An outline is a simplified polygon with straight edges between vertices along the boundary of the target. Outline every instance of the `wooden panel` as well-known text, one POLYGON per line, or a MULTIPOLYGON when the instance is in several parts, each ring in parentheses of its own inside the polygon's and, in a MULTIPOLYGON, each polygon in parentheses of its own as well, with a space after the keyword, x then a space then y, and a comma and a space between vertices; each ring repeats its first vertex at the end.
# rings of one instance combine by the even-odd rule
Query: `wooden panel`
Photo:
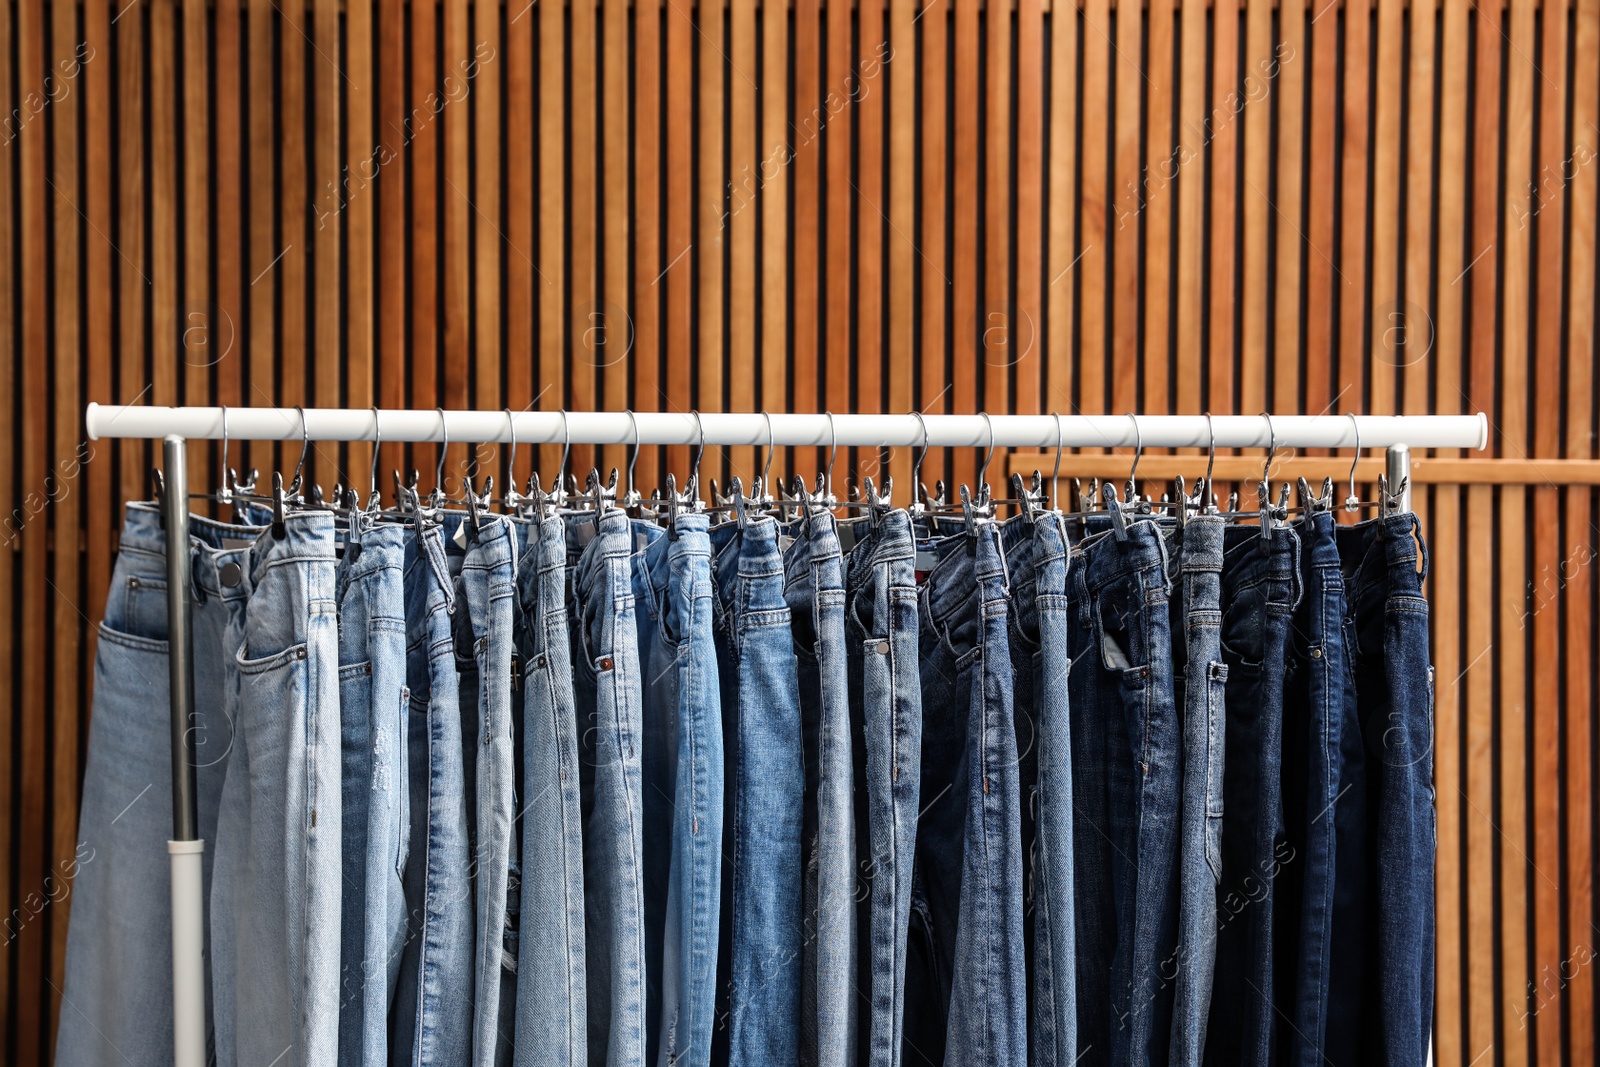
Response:
MULTIPOLYGON (((0 588, 9 671, 0 701, 7 906, 24 910, 75 835, 92 681, 93 628, 111 578, 119 503, 148 494, 150 444, 82 441, 82 402, 680 409, 1011 411, 1487 411, 1494 456, 1418 455, 1413 472, 1433 554, 1439 852, 1436 1062, 1442 1066, 1595 1061, 1594 903, 1594 487, 1600 484, 1594 396, 1600 0, 1145 0, 564 1, 378 0, 19 0, 1 9, 0 306, 13 454, 0 468, 0 495, 15 502, 0 588)), ((21 927, 0 981, 5 1063, 45 1063, 58 1014, 66 902, 21 927)), ((904 502, 917 448, 839 455, 834 490, 891 472, 904 502)), ((361 444, 315 450, 308 478, 364 482, 370 451, 361 444)), ((229 464, 292 474, 299 446, 232 443, 229 464)), ((685 448, 641 450, 634 484, 646 494, 689 461, 685 448)), ((921 479, 973 480, 980 449, 928 456, 921 479)), ((766 448, 707 456, 704 477, 758 473, 766 448)), ((1282 457, 1279 474, 1344 477, 1347 457, 1282 457)), ((1121 475, 1128 455, 1065 458, 1065 477, 1121 475)), ((435 450, 386 445, 383 468, 419 466, 430 489, 435 450)), ((503 479, 509 455, 455 445, 449 458, 452 488, 471 455, 503 479)), ((626 463, 630 448, 573 449, 574 473, 626 463)), ((1195 474, 1194 455, 1145 458, 1148 478, 1195 474)), ((826 448, 781 457, 773 473, 814 476, 826 448)), ((1054 466, 1045 449, 1004 457, 988 474, 1054 466)), ((220 449, 194 450, 193 485, 219 478, 220 449)), ((1223 479, 1253 480, 1258 454, 1220 457, 1223 479)), ((560 445, 518 457, 549 486, 560 445)))

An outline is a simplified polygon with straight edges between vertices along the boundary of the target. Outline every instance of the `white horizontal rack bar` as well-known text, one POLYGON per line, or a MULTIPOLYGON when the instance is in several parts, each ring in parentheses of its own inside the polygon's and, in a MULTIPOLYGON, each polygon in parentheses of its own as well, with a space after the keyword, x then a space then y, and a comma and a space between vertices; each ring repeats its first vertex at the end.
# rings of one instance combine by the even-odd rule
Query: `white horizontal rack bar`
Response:
POLYGON ((968 415, 736 413, 497 411, 292 408, 136 406, 89 404, 85 415, 89 438, 159 438, 175 434, 192 439, 356 441, 486 443, 515 441, 520 444, 558 443, 741 446, 902 446, 1026 448, 1173 447, 1261 448, 1375 448, 1405 445, 1414 448, 1484 448, 1489 435, 1484 414, 1411 416, 1197 415, 968 415))

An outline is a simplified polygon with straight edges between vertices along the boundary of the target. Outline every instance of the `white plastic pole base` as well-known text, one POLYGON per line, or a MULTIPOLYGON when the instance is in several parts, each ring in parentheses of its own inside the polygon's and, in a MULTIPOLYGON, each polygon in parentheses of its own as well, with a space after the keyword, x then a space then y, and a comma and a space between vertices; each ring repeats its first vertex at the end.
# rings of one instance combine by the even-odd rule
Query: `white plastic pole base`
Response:
POLYGON ((171 883, 174 1028, 174 1067, 205 1067, 206 1057, 203 865, 204 840, 183 841, 168 840, 171 883))

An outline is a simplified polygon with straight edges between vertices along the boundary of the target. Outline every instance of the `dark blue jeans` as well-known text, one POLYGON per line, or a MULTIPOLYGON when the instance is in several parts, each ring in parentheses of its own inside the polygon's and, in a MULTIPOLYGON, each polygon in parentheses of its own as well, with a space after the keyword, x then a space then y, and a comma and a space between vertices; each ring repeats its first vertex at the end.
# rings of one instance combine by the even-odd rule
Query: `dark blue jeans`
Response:
POLYGON ((895 509, 866 530, 847 560, 847 648, 853 727, 861 741, 856 747, 856 813, 858 832, 864 826, 866 855, 859 860, 858 934, 862 936, 860 990, 866 1005, 866 1062, 873 1067, 898 1067, 902 1057, 907 934, 921 781, 922 706, 918 666, 918 593, 914 575, 915 546, 907 512, 895 509))
POLYGON ((1173 537, 1180 577, 1171 606, 1175 687, 1182 729, 1182 783, 1179 851, 1180 887, 1178 936, 1174 953, 1161 963, 1156 981, 1174 986, 1170 1062, 1178 1067, 1200 1067, 1205 1046, 1216 951, 1217 924, 1216 893, 1222 872, 1221 845, 1223 820, 1226 721, 1225 692, 1228 667, 1222 658, 1220 592, 1225 520, 1216 516, 1195 516, 1173 537))
POLYGON ((938 557, 921 590, 922 784, 907 970, 905 1040, 907 1062, 1023 1067, 1026 1062, 1026 985, 1022 899, 1021 792, 1015 729, 1004 566, 998 528, 991 524, 941 539, 934 548, 938 557))
POLYGON ((1030 1058, 1038 1067, 1071 1067, 1078 1061, 1075 968, 1072 742, 1068 695, 1069 662, 1061 653, 1070 645, 1069 552, 1064 519, 1046 512, 1031 522, 1017 517, 1004 524, 1002 534, 1011 586, 1010 630, 1014 707, 1022 793, 1022 845, 1025 862, 1025 943, 1029 974, 1030 1058))
POLYGON ((1094 534, 1073 548, 1069 696, 1071 707, 1077 958, 1078 1049, 1084 1063, 1139 1064, 1166 1062, 1171 1028, 1172 987, 1159 981, 1160 964, 1174 954, 1177 922, 1180 735, 1173 693, 1168 568, 1163 538, 1154 522, 1135 521, 1123 540, 1110 533, 1094 534))
POLYGON ((713 1059, 737 1067, 792 1067, 799 1062, 800 985, 802 944, 802 818, 805 780, 797 669, 776 521, 765 517, 712 528, 715 616, 725 760, 723 899, 717 1023, 713 1059))
POLYGON ((1338 529, 1337 538, 1348 601, 1346 633, 1351 656, 1365 760, 1365 916, 1353 924, 1336 915, 1337 945, 1349 954, 1334 956, 1334 993, 1327 1038, 1327 1058, 1335 1064, 1409 1065, 1425 1062, 1432 1022, 1434 982, 1434 912, 1433 879, 1436 833, 1432 775, 1433 681, 1429 650, 1427 605, 1420 592, 1427 559, 1414 514, 1403 514, 1338 529))
MULTIPOLYGON (((1284 1064, 1312 1067, 1322 1064, 1329 1025, 1331 961, 1344 932, 1359 928, 1364 870, 1364 758, 1345 633, 1346 597, 1332 514, 1309 515, 1295 526, 1301 540, 1303 597, 1295 616, 1289 644, 1282 743, 1282 793, 1287 841, 1298 861, 1284 865, 1274 888, 1275 910, 1280 919, 1274 934, 1278 1005, 1288 1024, 1279 1030, 1280 1059, 1284 1064)), ((1342 1005, 1341 1026, 1359 1028, 1360 1016, 1342 1005)), ((1359 1006, 1360 990, 1346 990, 1338 999, 1346 1002, 1352 993, 1359 1006)))
POLYGON ((1279 873, 1287 864, 1304 862, 1285 839, 1280 773, 1286 647, 1293 613, 1299 598, 1299 539, 1291 528, 1274 529, 1268 539, 1255 526, 1231 526, 1224 533, 1222 652, 1227 667, 1224 796, 1225 815, 1222 838, 1222 882, 1219 888, 1217 955, 1205 1057, 1208 1064, 1251 1067, 1271 1063, 1275 1028, 1273 957, 1273 887, 1279 873))

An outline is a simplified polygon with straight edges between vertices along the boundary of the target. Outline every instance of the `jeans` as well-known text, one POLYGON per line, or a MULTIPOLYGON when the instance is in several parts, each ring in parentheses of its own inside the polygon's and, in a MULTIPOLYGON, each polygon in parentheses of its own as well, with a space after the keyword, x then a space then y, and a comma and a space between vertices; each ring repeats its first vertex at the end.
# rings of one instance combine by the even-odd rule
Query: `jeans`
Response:
POLYGON ((1022 1067, 1026 1062, 1026 1009, 1020 773, 1012 701, 1012 671, 1004 565, 998 528, 986 523, 973 534, 957 533, 935 543, 936 561, 920 591, 920 676, 923 713, 922 774, 906 989, 905 1056, 911 1062, 1022 1067))
POLYGON ((1285 866, 1306 862, 1286 840, 1281 785, 1283 702, 1287 642, 1300 587, 1299 538, 1293 528, 1275 528, 1267 540, 1256 527, 1232 526, 1224 530, 1222 649, 1227 670, 1225 750, 1231 754, 1224 769, 1225 819, 1222 840, 1222 882, 1219 887, 1217 955, 1206 1051, 1207 1064, 1249 1067, 1271 1063, 1275 1038, 1273 948, 1275 879, 1285 866))
POLYGON ((1159 981, 1160 967, 1176 950, 1181 739, 1172 687, 1169 573, 1163 537, 1153 521, 1131 521, 1122 539, 1109 531, 1091 535, 1073 549, 1069 685, 1075 812, 1074 826, 1078 1031, 1079 1055, 1087 1062, 1121 1064, 1166 1063, 1171 1027, 1172 987, 1159 981))
MULTIPOLYGON (((1433 780, 1433 674, 1429 657, 1427 605, 1420 592, 1427 559, 1415 516, 1406 513, 1337 529, 1338 545, 1348 597, 1347 632, 1365 750, 1366 915, 1360 926, 1339 925, 1341 942, 1353 940, 1364 954, 1364 970, 1345 987, 1361 989, 1361 1025, 1337 1032, 1336 1020, 1330 1020, 1327 1056, 1335 1064, 1405 1065, 1425 1062, 1433 1019, 1435 921, 1433 887, 1436 834, 1433 780)), ((1335 982, 1341 978, 1336 957, 1335 982)))
MULTIPOLYGON (((77 842, 72 857, 59 859, 44 895, 55 901, 71 886, 71 913, 67 936, 62 1013, 54 1061, 63 1065, 166 1064, 173 1056, 171 1027, 149 1022, 172 1017, 170 876, 165 844, 171 835, 170 707, 168 670, 166 546, 157 506, 130 501, 96 644, 94 695, 77 842)), ((220 796, 233 741, 238 678, 233 655, 243 635, 243 614, 250 587, 243 570, 259 527, 230 525, 191 515, 191 562, 195 599, 192 630, 197 802, 207 900, 212 877, 220 796)))
POLYGON ((853 802, 854 771, 845 640, 843 560, 834 517, 823 511, 798 520, 786 530, 793 539, 784 554, 785 588, 797 658, 806 773, 803 834, 805 857, 801 1061, 811 1067, 856 1067, 858 1038, 856 848, 853 802))
POLYGON ((583 831, 578 729, 574 709, 574 684, 567 601, 567 545, 565 524, 558 516, 515 525, 523 541, 517 569, 517 664, 513 670, 514 699, 521 696, 522 718, 520 941, 517 960, 514 1064, 518 1067, 583 1067, 587 1057, 587 1014, 583 831))
POLYGON ((1073 1067, 1077 1062, 1076 957, 1074 921, 1073 791, 1068 663, 1061 653, 1068 647, 1071 618, 1068 606, 1069 553, 1064 519, 1046 512, 1031 522, 1016 517, 1003 524, 1002 535, 1011 586, 1010 637, 1015 725, 1021 775, 1026 954, 1029 962, 1029 1062, 1040 1067, 1073 1067))
MULTIPOLYGON (((486 515, 477 530, 469 530, 460 580, 465 596, 477 686, 472 700, 474 730, 466 730, 468 693, 463 692, 463 739, 475 764, 475 847, 471 866, 476 875, 476 949, 474 986, 473 1061, 476 1067, 491 1067, 509 1061, 514 1028, 518 938, 516 910, 508 912, 508 890, 519 885, 519 843, 511 833, 516 800, 511 680, 513 645, 513 611, 517 590, 514 536, 510 522, 502 516, 486 515)), ((464 647, 458 636, 457 656, 464 647)))
POLYGON ((402 878, 409 848, 409 799, 406 724, 410 703, 407 675, 404 581, 405 533, 399 526, 380 525, 364 530, 358 526, 350 533, 338 571, 339 692, 342 745, 343 892, 339 1016, 339 1063, 380 1067, 388 1062, 388 1016, 406 936, 406 908, 402 878))
POLYGON ((737 1067, 795 1067, 799 1061, 800 987, 802 940, 802 823, 804 768, 797 671, 776 521, 764 517, 712 528, 715 622, 726 769, 725 777, 722 945, 715 1060, 737 1067))
POLYGON ((392 1014, 391 1064, 397 1067, 457 1067, 469 1061, 471 1047, 474 923, 458 676, 451 622, 459 607, 455 577, 439 528, 405 531, 404 590, 407 622, 407 679, 411 697, 407 720, 409 779, 410 844, 404 878, 409 923, 392 1014))
MULTIPOLYGON (((1323 1063, 1332 1000, 1333 957, 1345 933, 1358 929, 1365 865, 1360 854, 1365 833, 1364 757, 1345 631, 1346 599, 1333 515, 1325 513, 1305 517, 1295 525, 1301 541, 1303 593, 1290 638, 1284 703, 1281 778, 1287 843, 1304 861, 1285 865, 1274 887, 1274 910, 1284 918, 1275 932, 1275 968, 1279 1011, 1291 1024, 1279 1029, 1279 1057, 1282 1064, 1315 1067, 1323 1063)), ((1346 1013, 1339 1024, 1359 1030, 1361 989, 1352 987, 1339 996, 1346 1013)))
POLYGON ((1156 981, 1174 986, 1170 1061, 1178 1067, 1200 1067, 1206 1042, 1217 937, 1217 889, 1222 873, 1221 845, 1224 808, 1225 702, 1228 667, 1222 658, 1220 588, 1225 520, 1218 516, 1192 516, 1179 534, 1175 533, 1179 580, 1171 606, 1171 628, 1182 637, 1173 641, 1174 674, 1182 729, 1178 934, 1173 954, 1160 962, 1156 981))
POLYGON ((907 942, 921 777, 922 708, 918 663, 918 594, 915 578, 915 545, 907 512, 894 509, 868 528, 851 552, 847 569, 847 656, 853 721, 859 743, 855 747, 857 827, 865 827, 868 855, 860 862, 865 918, 858 918, 858 933, 868 934, 861 951, 868 973, 862 977, 862 992, 870 996, 866 1029, 867 1063, 873 1067, 898 1067, 902 1057, 907 942))
POLYGON ((611 508, 602 516, 573 514, 566 517, 567 557, 575 615, 570 626, 575 704, 580 743, 580 781, 583 811, 588 1042, 590 1067, 643 1067, 646 1050, 642 860, 641 712, 643 699, 632 578, 633 535, 625 512, 611 508))
POLYGON ((636 553, 633 579, 643 683, 644 890, 646 970, 650 992, 648 1058, 664 1067, 708 1065, 715 1012, 723 840, 724 788, 722 735, 707 517, 693 514, 675 517, 670 532, 652 524, 635 525, 644 547, 636 553))
POLYGON ((336 1061, 339 1041, 341 874, 341 755, 334 528, 331 514, 310 512, 288 515, 282 538, 263 532, 251 550, 248 565, 250 592, 235 660, 239 684, 237 719, 216 828, 217 849, 211 894, 213 963, 217 987, 237 991, 230 1004, 219 998, 216 1014, 217 1062, 321 1065, 336 1061))

